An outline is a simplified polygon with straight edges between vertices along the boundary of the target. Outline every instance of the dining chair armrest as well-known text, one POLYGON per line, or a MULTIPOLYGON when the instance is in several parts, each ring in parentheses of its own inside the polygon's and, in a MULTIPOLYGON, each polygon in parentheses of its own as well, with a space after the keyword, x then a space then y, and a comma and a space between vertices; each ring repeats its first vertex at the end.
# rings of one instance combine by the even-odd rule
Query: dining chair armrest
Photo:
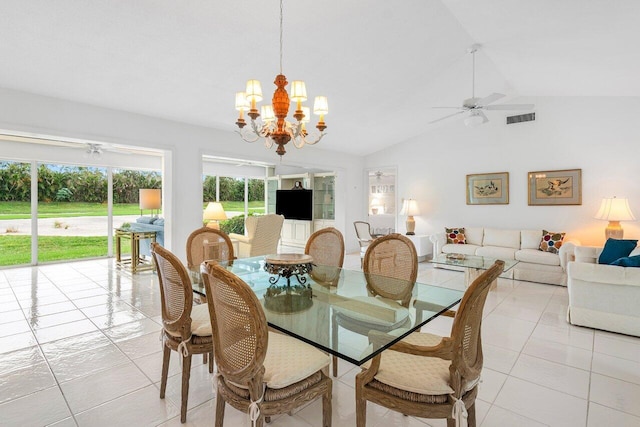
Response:
MULTIPOLYGON (((452 360, 453 355, 452 340, 448 337, 443 337, 441 341, 435 346, 427 346, 415 344, 410 342, 412 336, 419 336, 420 332, 416 332, 403 340, 389 347, 388 350, 396 351, 409 354, 427 357, 437 357, 446 360, 452 360)), ((374 346, 374 348, 381 345, 389 341, 389 334, 374 330, 369 332, 369 340, 374 346)))
MULTIPOLYGON (((441 311, 443 307, 442 306, 425 301, 419 300, 414 300, 414 306, 416 310, 425 311, 429 311, 437 313, 441 311)), ((455 317, 457 311, 453 310, 447 310, 441 313, 442 316, 451 317, 455 317)))
POLYGON ((234 239, 240 241, 238 242, 247 243, 251 243, 253 239, 248 237, 244 235, 234 233, 230 233, 229 236, 230 239, 234 239))

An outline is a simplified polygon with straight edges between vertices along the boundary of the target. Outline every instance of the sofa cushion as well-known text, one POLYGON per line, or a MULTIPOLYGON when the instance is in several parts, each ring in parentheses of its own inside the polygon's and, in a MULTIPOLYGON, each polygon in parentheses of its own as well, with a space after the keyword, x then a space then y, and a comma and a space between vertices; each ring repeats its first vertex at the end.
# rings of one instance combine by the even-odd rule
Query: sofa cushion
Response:
POLYGON ((509 248, 493 246, 484 246, 477 249, 476 254, 480 256, 498 259, 515 259, 515 253, 517 249, 513 248, 509 248))
POLYGON ((484 232, 484 237, 482 245, 487 246, 503 247, 508 248, 520 249, 520 230, 505 230, 485 228, 484 232))
MULTIPOLYGON (((608 265, 595 264, 575 262, 570 262, 567 268, 567 272, 569 279, 569 285, 577 280, 589 283, 597 283, 615 285, 623 285, 640 287, 640 269, 608 265)), ((585 288, 585 292, 590 292, 585 288)))
POLYGON ((543 230, 542 238, 540 242, 539 249, 542 251, 549 252, 555 254, 557 254, 559 250, 562 245, 562 242, 566 233, 562 232, 552 232, 545 230, 543 230))
POLYGON ((629 256, 630 254, 636 247, 638 240, 633 240, 615 239, 609 238, 606 242, 604 247, 598 259, 598 264, 610 264, 617 259, 629 256))
POLYGON ((465 227, 465 231, 466 243, 469 244, 480 246, 483 244, 484 228, 480 227, 465 227))
POLYGON ((620 266, 627 267, 640 267, 640 255, 636 255, 638 256, 626 257, 620 258, 612 262, 610 265, 620 266))
POLYGON ((560 266, 560 257, 556 254, 550 252, 546 252, 535 249, 522 249, 515 252, 515 259, 519 261, 528 263, 549 265, 556 266, 560 266))
POLYGON ((447 240, 447 244, 466 244, 465 232, 465 228, 451 228, 445 227, 445 232, 447 240))
POLYGON ((542 236, 542 230, 521 230, 521 244, 520 249, 532 249, 539 250, 540 243, 542 236))
POLYGON ((463 245, 455 244, 447 244, 442 247, 442 252, 446 254, 452 253, 456 253, 468 255, 475 255, 477 249, 481 247, 477 245, 467 244, 463 245))
POLYGON ((156 219, 156 217, 148 217, 142 216, 136 219, 137 224, 138 223, 145 224, 153 224, 153 223, 156 219))
POLYGON ((637 246, 629 255, 630 257, 635 256, 636 256, 640 255, 640 246, 637 246))

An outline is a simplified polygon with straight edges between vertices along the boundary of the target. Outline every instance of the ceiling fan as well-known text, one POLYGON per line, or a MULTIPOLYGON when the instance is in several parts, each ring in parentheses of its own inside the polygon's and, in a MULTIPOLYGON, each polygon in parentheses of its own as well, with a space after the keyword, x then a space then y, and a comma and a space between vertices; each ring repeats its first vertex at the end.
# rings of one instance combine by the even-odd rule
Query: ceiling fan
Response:
POLYGON ((480 44, 474 44, 466 51, 472 55, 472 97, 464 100, 462 106, 458 107, 432 107, 436 108, 458 109, 459 111, 429 122, 429 124, 435 123, 464 113, 469 112, 469 116, 464 119, 467 126, 475 126, 485 123, 489 121, 483 110, 530 110, 534 108, 534 104, 510 104, 488 105, 506 96, 505 94, 495 93, 483 98, 475 98, 475 53, 480 49, 480 44))

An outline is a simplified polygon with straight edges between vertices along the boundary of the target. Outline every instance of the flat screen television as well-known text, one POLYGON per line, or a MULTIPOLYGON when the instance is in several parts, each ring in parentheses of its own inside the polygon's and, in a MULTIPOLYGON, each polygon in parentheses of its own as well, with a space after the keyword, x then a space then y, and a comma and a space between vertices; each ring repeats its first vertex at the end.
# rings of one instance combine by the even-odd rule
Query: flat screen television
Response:
POLYGON ((276 190, 276 214, 282 214, 286 219, 303 220, 312 220, 312 190, 304 189, 299 190, 276 190))

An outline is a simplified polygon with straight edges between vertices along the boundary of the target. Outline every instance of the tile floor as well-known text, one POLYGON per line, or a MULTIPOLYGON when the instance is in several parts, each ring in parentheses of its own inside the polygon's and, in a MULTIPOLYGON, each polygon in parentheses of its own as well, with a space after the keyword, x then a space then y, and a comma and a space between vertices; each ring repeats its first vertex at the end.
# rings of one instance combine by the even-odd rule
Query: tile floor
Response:
MULTIPOLYGON (((171 367, 166 399, 160 400, 158 391, 161 366, 159 290, 153 274, 148 272, 132 276, 114 269, 112 260, 94 260, 61 264, 0 270, 0 425, 7 426, 179 426, 180 370, 175 355, 171 367)), ((477 403, 478 424, 484 427, 501 426, 640 426, 640 339, 567 325, 565 318, 567 294, 566 288, 501 279, 487 300, 483 325, 484 370, 477 403)), ((212 426, 215 410, 215 394, 206 365, 194 362, 191 373, 188 426, 212 426)), ((333 392, 333 426, 355 426, 354 381, 357 368, 341 361, 333 392)), ((442 420, 421 420, 403 416, 369 403, 368 426, 446 426, 442 420)), ((272 426, 320 426, 320 405, 317 401, 294 414, 274 418, 272 426)), ((428 263, 420 263, 419 281, 461 288, 463 278, 461 273, 435 269, 428 263)), ((225 426, 249 426, 247 416, 229 407, 225 426)), ((447 335, 450 319, 437 319, 425 329, 447 335)), ((359 268, 359 257, 352 255, 346 257, 346 268, 359 268)))

